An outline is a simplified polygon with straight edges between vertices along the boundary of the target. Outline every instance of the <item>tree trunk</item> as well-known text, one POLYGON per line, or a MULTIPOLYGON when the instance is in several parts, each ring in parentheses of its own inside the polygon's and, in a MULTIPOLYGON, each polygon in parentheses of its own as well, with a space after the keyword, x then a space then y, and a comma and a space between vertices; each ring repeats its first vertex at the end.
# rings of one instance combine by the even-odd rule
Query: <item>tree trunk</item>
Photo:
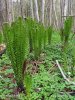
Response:
POLYGON ((3 18, 3 11, 2 4, 2 0, 0 0, 0 28, 2 26, 3 18))
POLYGON ((30 0, 31 8, 31 15, 32 19, 34 19, 34 15, 33 6, 33 0, 30 0))
POLYGON ((37 0, 34 0, 34 4, 35 8, 34 6, 35 10, 35 17, 38 22, 39 22, 39 15, 38 8, 38 4, 37 0))
POLYGON ((41 11, 42 15, 41 18, 43 25, 44 23, 44 16, 45 4, 45 0, 42 0, 42 4, 41 11))
POLYGON ((13 3, 12 0, 8 0, 8 21, 11 25, 11 23, 14 19, 13 7, 13 3))
POLYGON ((6 12, 5 17, 5 21, 8 22, 8 5, 7 1, 9 0, 5 0, 5 14, 6 12))
POLYGON ((11 25, 11 23, 14 19, 14 18, 13 5, 13 4, 12 0, 5 0, 5 4, 6 16, 6 22, 9 22, 11 25))
POLYGON ((60 29, 64 28, 63 27, 64 19, 63 15, 64 17, 64 0, 60 0, 60 20, 61 18, 60 25, 60 29))
POLYGON ((20 4, 21 16, 23 19, 23 2, 24 1, 20 0, 20 4))
POLYGON ((57 29, 58 25, 58 21, 56 12, 55 3, 57 1, 53 0, 52 1, 53 8, 52 6, 53 10, 53 16, 55 20, 55 22, 54 22, 57 29))
POLYGON ((64 16, 67 16, 68 12, 68 0, 65 0, 64 12, 64 16))

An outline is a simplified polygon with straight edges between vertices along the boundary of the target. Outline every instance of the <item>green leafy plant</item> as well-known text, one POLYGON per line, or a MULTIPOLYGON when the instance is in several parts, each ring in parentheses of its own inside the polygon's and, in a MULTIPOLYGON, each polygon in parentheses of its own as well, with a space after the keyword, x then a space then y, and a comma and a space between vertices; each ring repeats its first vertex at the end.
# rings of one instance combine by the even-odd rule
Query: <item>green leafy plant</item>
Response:
POLYGON ((44 27, 40 24, 37 23, 34 28, 33 42, 33 46, 34 50, 35 59, 38 59, 39 55, 40 56, 42 49, 43 47, 44 49, 44 27))
POLYGON ((65 20, 64 25, 64 26, 61 30, 61 34, 62 48, 62 57, 64 62, 63 66, 64 64, 65 71, 67 67, 68 71, 69 69, 68 65, 67 54, 66 56, 67 52, 67 51, 69 47, 68 42, 69 44, 69 39, 72 27, 73 22, 73 18, 71 17, 69 17, 65 20))
POLYGON ((44 49, 45 40, 43 40, 47 37, 44 37, 45 30, 44 26, 40 23, 39 23, 34 20, 33 22, 33 20, 28 18, 25 22, 25 26, 27 27, 27 30, 29 34, 28 38, 29 36, 29 42, 30 52, 34 52, 34 58, 37 59, 39 58, 37 57, 39 57, 42 50, 43 47, 44 49))
POLYGON ((48 32, 48 43, 50 46, 52 37, 53 29, 51 25, 50 28, 49 26, 47 30, 48 32))
POLYGON ((3 41, 3 37, 1 31, 0 34, 0 45, 3 41))
POLYGON ((14 71, 15 76, 18 87, 22 89, 23 88, 23 84, 24 74, 23 72, 26 67, 27 66, 23 66, 24 64, 25 62, 26 64, 27 57, 29 50, 29 46, 28 37, 26 32, 27 32, 25 29, 23 22, 23 21, 20 17, 18 20, 13 23, 12 24, 10 27, 8 23, 5 23, 3 26, 3 28, 4 36, 7 48, 7 52, 9 57, 11 61, 12 66, 14 71))
POLYGON ((26 89, 26 95, 27 93, 28 100, 30 100, 31 93, 32 83, 32 76, 30 74, 26 73, 25 75, 24 82, 24 86, 26 89))
POLYGON ((61 29, 61 39, 63 44, 63 48, 66 48, 68 44, 69 38, 70 35, 73 22, 73 18, 72 17, 68 17, 65 21, 64 23, 64 27, 65 28, 61 29))

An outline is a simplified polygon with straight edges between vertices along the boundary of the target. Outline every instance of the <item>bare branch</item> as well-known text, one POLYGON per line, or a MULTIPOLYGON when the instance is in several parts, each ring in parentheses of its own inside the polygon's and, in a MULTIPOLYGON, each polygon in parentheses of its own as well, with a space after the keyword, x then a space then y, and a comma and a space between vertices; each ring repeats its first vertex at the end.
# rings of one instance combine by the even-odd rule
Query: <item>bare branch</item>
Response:
POLYGON ((56 62, 56 63, 64 79, 69 83, 75 85, 75 82, 70 81, 65 75, 57 59, 56 62))

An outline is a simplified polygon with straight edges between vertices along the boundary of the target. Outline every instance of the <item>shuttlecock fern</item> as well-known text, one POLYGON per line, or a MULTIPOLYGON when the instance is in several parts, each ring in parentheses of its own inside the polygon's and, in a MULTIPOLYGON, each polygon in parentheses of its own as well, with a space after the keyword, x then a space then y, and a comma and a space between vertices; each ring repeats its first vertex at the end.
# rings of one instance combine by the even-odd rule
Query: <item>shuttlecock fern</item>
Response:
POLYGON ((30 74, 26 73, 25 75, 24 82, 24 87, 26 88, 26 92, 28 99, 29 100, 30 100, 30 93, 31 95, 30 91, 31 93, 32 83, 32 76, 30 74))
POLYGON ((52 37, 53 29, 51 25, 50 28, 49 26, 47 30, 48 34, 48 43, 50 46, 52 37))
POLYGON ((26 59, 27 61, 28 50, 29 52, 29 46, 28 37, 26 32, 27 32, 24 26, 23 21, 20 17, 18 20, 11 24, 13 25, 9 26, 9 24, 5 23, 3 26, 3 30, 6 43, 7 47, 7 52, 9 57, 11 61, 15 76, 17 84, 19 87, 23 85, 23 81, 24 77, 23 71, 24 69, 23 68, 23 64, 26 59))
POLYGON ((63 42, 64 48, 65 48, 68 43, 70 34, 71 32, 73 22, 73 18, 71 17, 69 17, 65 20, 64 24, 64 28, 62 30, 61 34, 61 38, 63 42))

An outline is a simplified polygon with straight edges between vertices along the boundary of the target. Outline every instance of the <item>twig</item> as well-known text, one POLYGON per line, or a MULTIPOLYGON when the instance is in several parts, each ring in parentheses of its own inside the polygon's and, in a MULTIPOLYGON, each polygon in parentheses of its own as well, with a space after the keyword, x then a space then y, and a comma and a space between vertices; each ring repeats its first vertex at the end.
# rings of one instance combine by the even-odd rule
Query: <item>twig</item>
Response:
POLYGON ((56 63, 64 79, 69 83, 75 85, 75 82, 70 81, 65 75, 57 59, 56 62, 56 63))

